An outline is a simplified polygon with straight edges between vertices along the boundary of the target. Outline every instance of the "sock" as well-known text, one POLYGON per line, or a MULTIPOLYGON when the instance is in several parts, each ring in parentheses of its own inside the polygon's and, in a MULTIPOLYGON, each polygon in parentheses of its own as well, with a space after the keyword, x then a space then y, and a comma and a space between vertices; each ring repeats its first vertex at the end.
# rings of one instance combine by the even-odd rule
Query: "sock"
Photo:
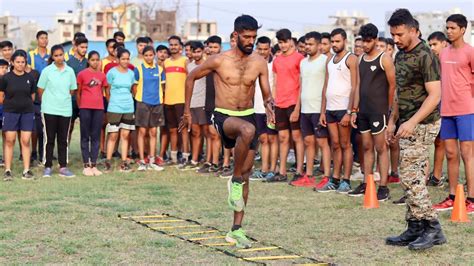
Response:
POLYGON ((23 172, 23 174, 26 174, 29 170, 30 169, 25 169, 23 172))
POLYGON ((183 151, 182 156, 182 158, 187 162, 189 159, 190 153, 184 153, 183 151))
POLYGON ((336 185, 338 185, 340 183, 340 179, 338 178, 333 177, 332 180, 332 182, 336 185))
POLYGON ((177 161, 177 157, 178 151, 171 151, 171 159, 173 163, 176 163, 177 161))
POLYGON ((154 164, 155 160, 155 158, 156 157, 153 156, 149 157, 149 162, 150 164, 154 164))
POLYGON ((232 182, 234 183, 238 183, 242 184, 242 178, 241 177, 237 177, 233 176, 232 178, 232 182))
POLYGON ((474 197, 467 197, 467 200, 471 202, 474 202, 474 197))
POLYGON ((241 225, 233 225, 231 229, 231 231, 233 231, 237 230, 241 228, 241 225))
POLYGON ((449 194, 448 198, 449 196, 449 200, 450 199, 454 201, 455 199, 455 195, 449 194))

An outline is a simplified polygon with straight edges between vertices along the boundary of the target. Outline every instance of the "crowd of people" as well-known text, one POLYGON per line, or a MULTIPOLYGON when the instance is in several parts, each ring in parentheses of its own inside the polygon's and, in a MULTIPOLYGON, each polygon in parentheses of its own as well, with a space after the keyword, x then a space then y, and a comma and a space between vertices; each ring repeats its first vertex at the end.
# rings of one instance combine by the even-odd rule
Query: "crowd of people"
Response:
POLYGON ((346 32, 340 27, 329 33, 309 32, 297 40, 287 28, 276 32, 276 44, 270 38, 245 35, 252 20, 243 16, 231 36, 231 50, 223 52, 221 37, 211 36, 205 42, 189 41, 184 44, 179 36, 168 37, 168 45, 155 47, 151 37, 136 38, 137 55, 133 58, 124 45, 125 36, 121 31, 105 42, 108 54, 103 59, 97 51, 88 51, 88 38, 78 31, 72 41, 73 46, 68 52, 59 44, 48 49, 48 32, 40 31, 36 34, 37 48, 29 51, 18 49, 8 40, 0 42, 0 100, 2 115, 4 181, 13 181, 12 165, 15 142, 18 136, 23 164, 22 179, 31 180, 37 178, 30 169, 38 164, 44 167, 43 177, 53 175, 54 146, 56 141, 59 176, 70 177, 76 176, 68 167, 68 151, 75 122, 79 118, 83 176, 95 176, 114 171, 113 158, 120 160, 119 171, 139 171, 162 171, 169 167, 229 178, 229 205, 242 216, 234 224, 229 237, 245 248, 250 245, 240 227, 249 189, 242 177, 267 183, 286 182, 293 186, 311 188, 318 192, 335 192, 357 197, 365 194, 367 176, 372 175, 378 183, 377 198, 382 202, 390 199, 389 183, 401 183, 406 195, 393 203, 407 205, 408 230, 399 236, 387 239, 387 244, 408 245, 413 249, 421 249, 446 242, 435 212, 453 209, 461 158, 464 164, 467 193, 466 205, 468 213, 474 213, 474 50, 464 39, 468 21, 462 14, 453 14, 446 19, 446 34, 437 30, 424 40, 417 22, 406 9, 396 10, 388 22, 393 39, 380 37, 377 27, 370 23, 362 26, 349 52, 346 32), (443 186, 446 181, 442 170, 445 156, 448 168, 449 196, 432 207, 426 186, 443 186), (253 162, 243 154, 242 145, 256 152, 262 166, 252 169, 253 162), (430 164, 429 151, 433 144, 435 148, 434 160, 430 164), (232 56, 236 50, 249 60, 232 56), (362 181, 352 189, 351 178, 362 181), (353 172, 353 166, 361 168, 353 172))

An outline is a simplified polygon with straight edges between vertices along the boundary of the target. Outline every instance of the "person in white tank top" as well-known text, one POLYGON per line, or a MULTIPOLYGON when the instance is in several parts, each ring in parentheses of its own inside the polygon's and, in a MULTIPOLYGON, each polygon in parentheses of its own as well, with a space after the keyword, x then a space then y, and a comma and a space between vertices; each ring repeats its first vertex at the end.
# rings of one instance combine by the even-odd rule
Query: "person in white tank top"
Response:
POLYGON ((347 193, 351 190, 350 181, 353 159, 353 153, 350 140, 351 129, 350 122, 350 115, 352 110, 353 98, 354 93, 357 83, 357 57, 346 50, 346 44, 347 34, 343 29, 337 28, 331 32, 331 40, 332 48, 335 54, 327 64, 327 68, 326 83, 323 89, 323 96, 321 106, 321 111, 320 122, 322 126, 327 126, 329 130, 333 152, 334 169, 333 174, 333 178, 329 181, 321 188, 316 190, 320 192, 336 191, 340 193, 347 193), (342 165, 344 165, 343 179, 341 181, 341 175, 342 165))

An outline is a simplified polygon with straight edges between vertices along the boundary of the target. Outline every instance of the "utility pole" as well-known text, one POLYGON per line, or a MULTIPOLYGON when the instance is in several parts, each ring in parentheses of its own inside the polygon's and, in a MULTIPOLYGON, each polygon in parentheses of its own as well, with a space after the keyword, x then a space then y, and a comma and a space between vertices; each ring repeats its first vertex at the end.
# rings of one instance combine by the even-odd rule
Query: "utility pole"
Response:
POLYGON ((197 0, 197 30, 196 39, 199 40, 200 26, 199 18, 200 12, 200 0, 197 0))

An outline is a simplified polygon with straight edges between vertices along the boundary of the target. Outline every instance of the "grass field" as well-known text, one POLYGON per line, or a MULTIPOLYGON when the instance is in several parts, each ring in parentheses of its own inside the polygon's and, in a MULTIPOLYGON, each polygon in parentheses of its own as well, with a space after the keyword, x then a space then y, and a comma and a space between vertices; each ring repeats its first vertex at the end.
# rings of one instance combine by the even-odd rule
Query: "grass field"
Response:
MULTIPOLYGON (((14 182, 0 184, 0 264, 50 264, 54 263, 95 264, 242 264, 242 262, 220 253, 153 232, 131 222, 118 219, 117 214, 134 215, 164 212, 190 219, 227 231, 232 223, 231 214, 226 205, 226 180, 211 176, 202 176, 169 168, 160 174, 150 172, 125 174, 115 173, 98 177, 86 177, 79 174, 81 166, 78 145, 73 145, 71 153, 72 168, 78 176, 73 179, 64 179, 56 175, 30 182, 19 179, 20 165, 16 164, 14 170, 16 178, 14 182)), ((252 181, 250 199, 244 226, 248 234, 260 240, 283 246, 303 255, 338 264, 427 264, 474 264, 474 223, 458 224, 449 221, 450 213, 442 213, 440 217, 449 243, 424 252, 412 252, 404 248, 384 246, 384 237, 402 232, 405 225, 403 220, 405 207, 393 205, 389 202, 382 203, 379 209, 365 211, 361 206, 363 198, 352 198, 342 195, 316 193, 308 189, 294 188, 284 184, 266 184, 252 181)), ((444 189, 430 188, 433 202, 447 197, 444 189)), ((403 193, 397 185, 390 186, 393 198, 398 198, 403 193)), ((39 176, 43 168, 36 168, 35 173, 39 176)), ((72 143, 79 143, 75 135, 72 143)))

